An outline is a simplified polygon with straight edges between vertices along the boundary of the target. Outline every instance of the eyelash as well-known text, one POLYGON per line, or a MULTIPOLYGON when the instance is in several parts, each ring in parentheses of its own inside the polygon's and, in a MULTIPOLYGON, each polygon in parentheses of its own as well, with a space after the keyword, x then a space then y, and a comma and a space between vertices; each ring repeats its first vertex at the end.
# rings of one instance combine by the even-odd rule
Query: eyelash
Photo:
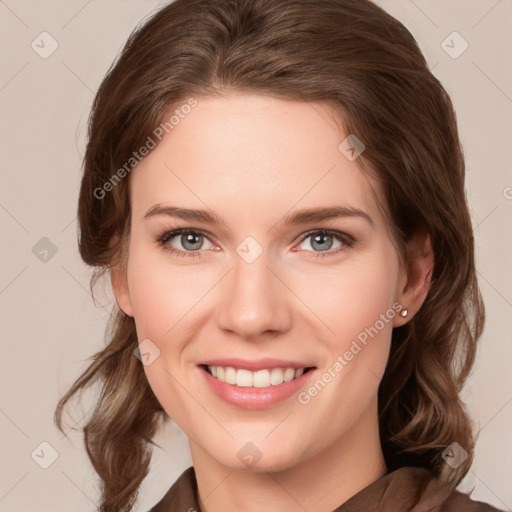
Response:
MULTIPOLYGON (((317 235, 328 235, 343 243, 341 247, 335 250, 321 251, 304 251, 315 253, 307 257, 316 258, 322 258, 336 255, 352 247, 355 243, 355 239, 347 234, 339 231, 317 229, 305 233, 299 242, 300 245, 308 238, 317 235)), ((182 234, 189 234, 200 235, 209 239, 209 237, 204 231, 193 229, 182 228, 165 232, 157 238, 157 243, 166 251, 179 257, 189 257, 191 258, 200 257, 200 251, 184 251, 178 250, 167 244, 173 239, 182 234)))

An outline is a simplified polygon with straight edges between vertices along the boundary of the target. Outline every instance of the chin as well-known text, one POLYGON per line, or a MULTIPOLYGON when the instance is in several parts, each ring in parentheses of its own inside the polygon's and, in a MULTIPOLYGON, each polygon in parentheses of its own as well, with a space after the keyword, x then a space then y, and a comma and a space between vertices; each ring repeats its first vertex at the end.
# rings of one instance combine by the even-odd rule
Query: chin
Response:
POLYGON ((235 456, 226 458, 226 450, 221 453, 217 454, 210 452, 218 463, 234 471, 240 471, 253 473, 268 472, 277 472, 286 470, 298 463, 296 453, 292 453, 294 449, 284 452, 276 452, 268 448, 259 448, 251 442, 247 442, 238 450, 235 456))

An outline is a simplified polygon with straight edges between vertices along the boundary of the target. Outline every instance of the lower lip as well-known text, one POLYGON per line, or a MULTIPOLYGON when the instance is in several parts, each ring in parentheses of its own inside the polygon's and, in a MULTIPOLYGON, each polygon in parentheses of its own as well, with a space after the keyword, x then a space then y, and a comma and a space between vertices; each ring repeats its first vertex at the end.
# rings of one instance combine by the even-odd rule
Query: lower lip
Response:
POLYGON ((214 393, 229 404, 246 409, 261 409, 273 406, 299 392, 315 371, 311 369, 299 377, 275 386, 265 387, 260 388, 254 387, 242 387, 222 382, 213 376, 203 367, 199 365, 199 369, 214 393))

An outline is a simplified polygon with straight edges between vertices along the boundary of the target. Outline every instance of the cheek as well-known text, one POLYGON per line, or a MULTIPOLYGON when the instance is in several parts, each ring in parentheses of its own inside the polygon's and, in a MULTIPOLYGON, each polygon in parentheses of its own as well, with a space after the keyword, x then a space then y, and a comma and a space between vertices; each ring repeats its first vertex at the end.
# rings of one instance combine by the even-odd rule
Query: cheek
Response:
POLYGON ((320 321, 319 327, 326 332, 325 340, 331 340, 338 350, 343 349, 345 345, 379 321, 377 326, 384 336, 389 335, 391 331, 391 322, 385 322, 385 327, 380 320, 382 313, 392 318, 395 313, 392 307, 396 293, 398 270, 398 261, 395 252, 386 251, 384 255, 380 252, 349 260, 336 268, 331 268, 328 272, 324 269, 296 276, 294 290, 307 306, 320 321))
POLYGON ((209 281, 213 281, 213 277, 209 279, 207 270, 198 267, 195 271, 191 272, 190 267, 180 266, 172 263, 164 250, 152 251, 135 251, 131 255, 128 268, 128 277, 130 288, 130 295, 139 337, 154 337, 156 342, 173 335, 173 331, 180 326, 180 322, 188 315, 195 313, 206 290, 210 288, 209 281))
POLYGON ((205 284, 209 281, 204 274, 200 276, 168 261, 166 254, 135 247, 131 250, 128 268, 128 277, 131 299, 137 334, 139 342, 148 339, 157 347, 158 356, 148 365, 143 366, 149 383, 158 400, 169 414, 182 425, 187 420, 182 417, 182 411, 187 410, 188 395, 184 395, 177 378, 183 372, 181 355, 190 337, 190 320, 201 311, 201 298, 204 294, 205 284))
MULTIPOLYGON (((372 256, 359 259, 315 281, 320 286, 308 292, 308 305, 329 329, 326 335, 322 336, 328 353, 324 361, 325 365, 319 379, 301 393, 299 400, 311 414, 311 421, 320 421, 318 428, 327 416, 333 428, 325 433, 326 442, 335 438, 341 430, 347 428, 360 417, 375 397, 388 361, 393 319, 397 312, 392 306, 394 302, 398 272, 398 260, 393 258, 393 251, 387 259, 381 252, 372 256)), ((302 282, 302 294, 307 292, 306 283, 302 282)))

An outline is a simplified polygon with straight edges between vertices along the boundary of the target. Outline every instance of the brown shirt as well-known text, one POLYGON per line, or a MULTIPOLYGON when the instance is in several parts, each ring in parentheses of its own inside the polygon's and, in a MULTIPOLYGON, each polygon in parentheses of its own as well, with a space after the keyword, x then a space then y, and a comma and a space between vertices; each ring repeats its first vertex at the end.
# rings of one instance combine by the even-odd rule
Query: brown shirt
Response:
MULTIPOLYGON (((472 501, 467 494, 447 489, 435 476, 425 469, 414 467, 403 467, 382 477, 363 489, 337 508, 333 512, 480 512, 500 512, 499 510, 483 502, 472 501)), ((197 485, 194 468, 192 466, 185 470, 157 505, 152 508, 149 512, 200 512, 197 495, 197 485)))

